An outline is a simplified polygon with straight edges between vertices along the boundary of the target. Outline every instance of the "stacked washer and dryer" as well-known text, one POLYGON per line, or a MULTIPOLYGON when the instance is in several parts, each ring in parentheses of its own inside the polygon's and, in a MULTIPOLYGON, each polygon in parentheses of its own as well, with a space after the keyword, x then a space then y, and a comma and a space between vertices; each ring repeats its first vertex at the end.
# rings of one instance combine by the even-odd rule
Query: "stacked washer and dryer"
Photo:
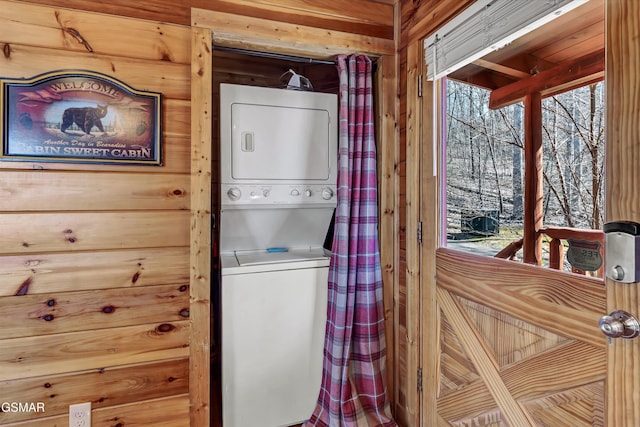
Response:
POLYGON ((220 224, 223 426, 228 427, 277 427, 297 424, 308 418, 314 410, 321 384, 323 352, 327 304, 327 280, 330 255, 325 244, 336 202, 337 148, 337 95, 227 84, 220 84, 221 208, 220 224))

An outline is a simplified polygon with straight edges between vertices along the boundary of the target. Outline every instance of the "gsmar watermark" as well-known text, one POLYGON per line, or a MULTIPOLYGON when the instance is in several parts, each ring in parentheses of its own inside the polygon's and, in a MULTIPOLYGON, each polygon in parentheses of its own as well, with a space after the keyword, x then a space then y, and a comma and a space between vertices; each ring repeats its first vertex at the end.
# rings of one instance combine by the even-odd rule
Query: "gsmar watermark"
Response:
POLYGON ((30 413, 45 412, 45 402, 0 402, 0 413, 30 413))

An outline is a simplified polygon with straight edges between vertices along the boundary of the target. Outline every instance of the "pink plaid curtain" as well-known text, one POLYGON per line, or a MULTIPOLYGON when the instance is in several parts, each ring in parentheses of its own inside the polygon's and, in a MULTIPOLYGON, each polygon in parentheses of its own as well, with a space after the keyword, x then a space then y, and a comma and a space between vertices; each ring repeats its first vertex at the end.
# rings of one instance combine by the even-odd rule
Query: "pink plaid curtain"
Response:
POLYGON ((389 403, 386 398, 385 371, 386 350, 385 346, 381 272, 378 237, 376 162, 371 67, 371 61, 365 56, 341 56, 337 58, 340 84, 338 194, 331 262, 329 272, 327 322, 324 349, 324 363, 322 385, 316 409, 305 427, 361 427, 398 426, 390 415, 389 403))

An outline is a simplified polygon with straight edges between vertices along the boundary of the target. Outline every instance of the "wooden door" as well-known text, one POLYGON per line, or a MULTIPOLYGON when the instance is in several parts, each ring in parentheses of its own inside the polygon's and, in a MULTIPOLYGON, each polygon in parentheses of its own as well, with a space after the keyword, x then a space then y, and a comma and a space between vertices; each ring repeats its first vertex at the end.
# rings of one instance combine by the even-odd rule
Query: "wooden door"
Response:
POLYGON ((440 419, 453 426, 604 426, 604 382, 606 370, 605 339, 598 329, 598 321, 606 306, 605 289, 601 280, 582 277, 511 261, 506 261, 441 249, 436 255, 437 299, 439 310, 439 386, 437 390, 437 412, 440 419))
MULTIPOLYGON (((634 427, 640 425, 640 406, 635 398, 640 390, 640 340, 608 339, 598 330, 599 317, 620 308, 636 315, 640 314, 640 293, 636 284, 624 284, 560 272, 515 262, 473 255, 437 247, 437 238, 422 247, 423 266, 435 259, 433 271, 422 271, 422 314, 423 370, 431 370, 424 379, 421 414, 422 426, 541 426, 562 427, 597 426, 634 427)), ((640 46, 635 19, 640 15, 640 1, 607 0, 607 120, 606 201, 607 221, 626 220, 640 222, 640 176, 635 165, 640 164, 640 113, 637 68, 640 61, 640 46)), ((438 183, 423 178, 424 189, 421 195, 431 200, 438 200, 438 183)), ((438 223, 438 209, 422 209, 422 222, 438 223)), ((431 175, 433 157, 427 150, 423 157, 423 175, 431 175)), ((425 115, 423 123, 430 123, 431 118, 425 115)))
MULTIPOLYGON (((607 0, 606 11, 606 77, 607 99, 606 217, 608 221, 628 220, 640 223, 640 175, 637 170, 640 163, 640 107, 639 103, 640 89, 637 85, 640 59, 640 44, 637 19, 640 14, 640 0, 607 0)), ((636 398, 640 392, 640 339, 630 340, 615 339, 607 348, 607 425, 613 427, 634 427, 640 425, 640 406, 636 398)), ((640 294, 637 284, 622 284, 607 279, 607 313, 616 310, 624 310, 636 316, 640 315, 640 294)))

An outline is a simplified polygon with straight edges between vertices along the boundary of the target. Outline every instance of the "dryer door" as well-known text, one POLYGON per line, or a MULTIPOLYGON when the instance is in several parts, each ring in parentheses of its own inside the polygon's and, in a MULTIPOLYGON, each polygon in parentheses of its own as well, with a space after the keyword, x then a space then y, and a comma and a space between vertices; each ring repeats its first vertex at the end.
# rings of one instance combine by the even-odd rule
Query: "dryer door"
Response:
POLYGON ((232 176, 234 180, 294 180, 299 181, 316 180, 328 180, 330 175, 330 164, 329 113, 325 110, 236 103, 232 105, 231 123, 232 176))

